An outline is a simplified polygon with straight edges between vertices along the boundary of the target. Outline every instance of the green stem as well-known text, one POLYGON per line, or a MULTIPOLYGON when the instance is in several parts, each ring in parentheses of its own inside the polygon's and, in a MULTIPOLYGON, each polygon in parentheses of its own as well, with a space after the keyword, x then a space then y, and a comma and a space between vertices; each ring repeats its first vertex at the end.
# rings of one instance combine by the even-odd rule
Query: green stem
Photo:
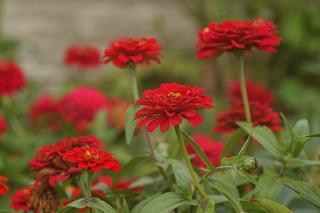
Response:
POLYGON ((249 104, 248 97, 247 93, 245 76, 244 69, 244 54, 242 53, 238 53, 240 54, 236 54, 237 59, 239 66, 240 84, 242 99, 244 107, 246 119, 247 122, 251 124, 252 122, 250 110, 250 106, 249 104))
MULTIPOLYGON (((139 93, 138 82, 136 72, 136 66, 130 66, 129 69, 131 77, 131 81, 132 89, 133 93, 134 101, 137 101, 139 98, 139 93)), ((150 134, 147 132, 145 128, 143 128, 144 133, 145 135, 146 141, 150 151, 152 159, 156 163, 155 151, 152 145, 150 134)), ((169 180, 168 179, 164 171, 161 167, 157 165, 158 168, 165 181, 169 180)))
POLYGON ((183 157, 186 165, 188 169, 194 183, 202 198, 207 199, 207 195, 203 188, 202 187, 199 182, 196 174, 194 170, 193 169, 191 162, 189 158, 188 153, 185 146, 180 130, 179 126, 175 126, 175 130, 178 141, 181 148, 183 152, 183 157))

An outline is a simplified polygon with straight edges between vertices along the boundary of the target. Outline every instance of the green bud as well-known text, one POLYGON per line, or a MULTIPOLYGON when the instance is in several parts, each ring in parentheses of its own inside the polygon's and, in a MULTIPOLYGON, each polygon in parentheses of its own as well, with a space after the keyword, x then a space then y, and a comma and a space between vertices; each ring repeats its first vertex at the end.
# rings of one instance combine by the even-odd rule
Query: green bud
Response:
POLYGON ((249 156, 245 158, 243 162, 243 166, 245 170, 251 170, 256 168, 257 167, 257 163, 255 158, 253 157, 249 157, 249 156))

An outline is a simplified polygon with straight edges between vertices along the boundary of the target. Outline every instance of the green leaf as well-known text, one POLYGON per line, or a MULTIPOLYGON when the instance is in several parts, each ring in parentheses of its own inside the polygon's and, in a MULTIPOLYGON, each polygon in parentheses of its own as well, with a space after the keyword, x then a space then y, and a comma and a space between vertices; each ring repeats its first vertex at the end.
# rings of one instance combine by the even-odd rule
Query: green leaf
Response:
POLYGON ((122 167, 120 171, 116 174, 113 180, 113 186, 117 184, 121 177, 125 176, 124 175, 129 173, 136 168, 140 166, 140 164, 149 159, 149 156, 143 155, 139 156, 137 156, 133 158, 123 166, 122 167))
POLYGON ((101 110, 96 114, 95 119, 93 122, 92 129, 93 136, 94 135, 99 138, 103 139, 103 141, 108 141, 108 142, 113 140, 117 134, 117 132, 113 129, 110 127, 106 126, 107 117, 107 113, 105 110, 101 110))
POLYGON ((210 161, 202 149, 192 137, 187 133, 183 131, 181 131, 184 136, 188 139, 191 144, 193 148, 199 156, 203 162, 210 171, 213 171, 215 168, 210 161))
POLYGON ((209 199, 201 203, 198 207, 196 211, 196 213, 215 213, 215 202, 213 200, 209 199))
POLYGON ((278 181, 276 179, 277 174, 270 173, 266 172, 267 173, 264 173, 259 177, 258 184, 255 189, 254 192, 255 197, 261 197, 271 199, 276 201, 280 193, 283 188, 283 185, 278 181))
POLYGON ((300 181, 295 180, 287 178, 281 178, 283 179, 279 179, 282 184, 288 187, 294 191, 303 198, 307 200, 313 204, 318 207, 320 207, 320 190, 318 187, 306 182, 300 181))
POLYGON ((257 202, 259 206, 263 207, 269 213, 293 213, 293 211, 292 211, 283 205, 274 201, 267 199, 263 198, 259 198, 255 201, 257 202))
POLYGON ((130 144, 132 140, 135 130, 137 122, 134 118, 136 110, 137 110, 135 105, 131 104, 133 105, 130 105, 126 113, 125 126, 125 136, 127 144, 130 144))
POLYGON ((132 213, 168 213, 173 210, 181 206, 190 205, 194 205, 194 201, 187 200, 180 195, 176 193, 172 192, 166 192, 168 193, 158 194, 144 200, 135 206, 133 210, 132 209, 132 213))
POLYGON ((60 209, 57 213, 64 213, 71 212, 72 209, 72 212, 74 212, 74 208, 81 209, 81 208, 85 208, 87 205, 87 199, 85 198, 81 198, 83 199, 79 199, 74 201, 70 203, 66 206, 60 209))
POLYGON ((305 137, 320 137, 320 133, 315 133, 313 134, 308 135, 305 137))
POLYGON ((256 179, 256 177, 248 173, 244 172, 240 170, 236 170, 239 175, 255 185, 258 185, 259 184, 256 179))
POLYGON ((210 183, 212 187, 218 191, 227 198, 230 204, 236 211, 237 212, 244 212, 241 204, 239 200, 240 198, 237 189, 230 183, 226 183, 223 181, 217 178, 214 178, 212 183, 210 183))
POLYGON ((89 207, 97 209, 103 212, 104 213, 117 213, 114 208, 104 201, 100 199, 95 197, 96 198, 92 198, 92 199, 87 205, 87 207, 89 207))
POLYGON ((303 120, 299 120, 295 125, 293 129, 293 132, 297 135, 301 137, 304 137, 310 134, 310 129, 308 121, 305 119, 301 119, 303 120))
POLYGON ((231 154, 234 149, 238 149, 237 148, 241 140, 246 134, 246 132, 241 129, 238 129, 227 141, 223 152, 222 157, 226 156, 227 154, 231 154))
POLYGON ((288 168, 296 168, 306 166, 320 166, 320 161, 318 160, 311 160, 295 158, 290 158, 287 163, 286 166, 288 168))
POLYGON ((174 175, 176 181, 178 185, 189 189, 190 191, 190 189, 193 185, 192 177, 188 171, 187 167, 181 162, 176 160, 169 160, 169 162, 172 167, 172 168, 174 175))
POLYGON ((253 133, 252 134, 252 137, 256 140, 269 152, 274 156, 279 159, 281 158, 282 154, 282 150, 280 146, 277 144, 279 144, 273 132, 267 127, 263 126, 259 126, 253 127, 249 124, 244 122, 237 122, 238 125, 249 134, 253 133))

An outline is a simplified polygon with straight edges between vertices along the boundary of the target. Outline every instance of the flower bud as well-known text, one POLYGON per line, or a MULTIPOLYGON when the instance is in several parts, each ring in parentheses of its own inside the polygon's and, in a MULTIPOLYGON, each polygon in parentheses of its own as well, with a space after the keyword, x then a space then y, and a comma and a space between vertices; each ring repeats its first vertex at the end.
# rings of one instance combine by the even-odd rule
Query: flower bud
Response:
POLYGON ((248 157, 245 158, 243 162, 243 168, 246 170, 251 170, 257 168, 257 165, 256 158, 248 156, 248 157))

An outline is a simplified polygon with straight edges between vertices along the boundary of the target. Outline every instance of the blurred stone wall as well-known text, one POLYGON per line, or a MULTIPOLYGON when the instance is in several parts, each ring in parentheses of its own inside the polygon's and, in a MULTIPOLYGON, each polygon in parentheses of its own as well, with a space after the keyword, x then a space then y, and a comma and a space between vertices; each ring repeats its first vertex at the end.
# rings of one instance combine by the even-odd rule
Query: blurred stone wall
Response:
POLYGON ((155 36, 160 38, 160 43, 167 39, 182 45, 187 44, 194 43, 196 32, 193 24, 187 14, 179 4, 172 0, 5 0, 4 10, 5 9, 3 30, 6 35, 22 41, 19 54, 19 62, 26 71, 28 78, 34 79, 43 83, 44 86, 55 87, 62 83, 70 73, 62 65, 63 54, 67 45, 74 43, 87 43, 94 44, 102 50, 109 42, 118 37, 135 36, 155 36))

